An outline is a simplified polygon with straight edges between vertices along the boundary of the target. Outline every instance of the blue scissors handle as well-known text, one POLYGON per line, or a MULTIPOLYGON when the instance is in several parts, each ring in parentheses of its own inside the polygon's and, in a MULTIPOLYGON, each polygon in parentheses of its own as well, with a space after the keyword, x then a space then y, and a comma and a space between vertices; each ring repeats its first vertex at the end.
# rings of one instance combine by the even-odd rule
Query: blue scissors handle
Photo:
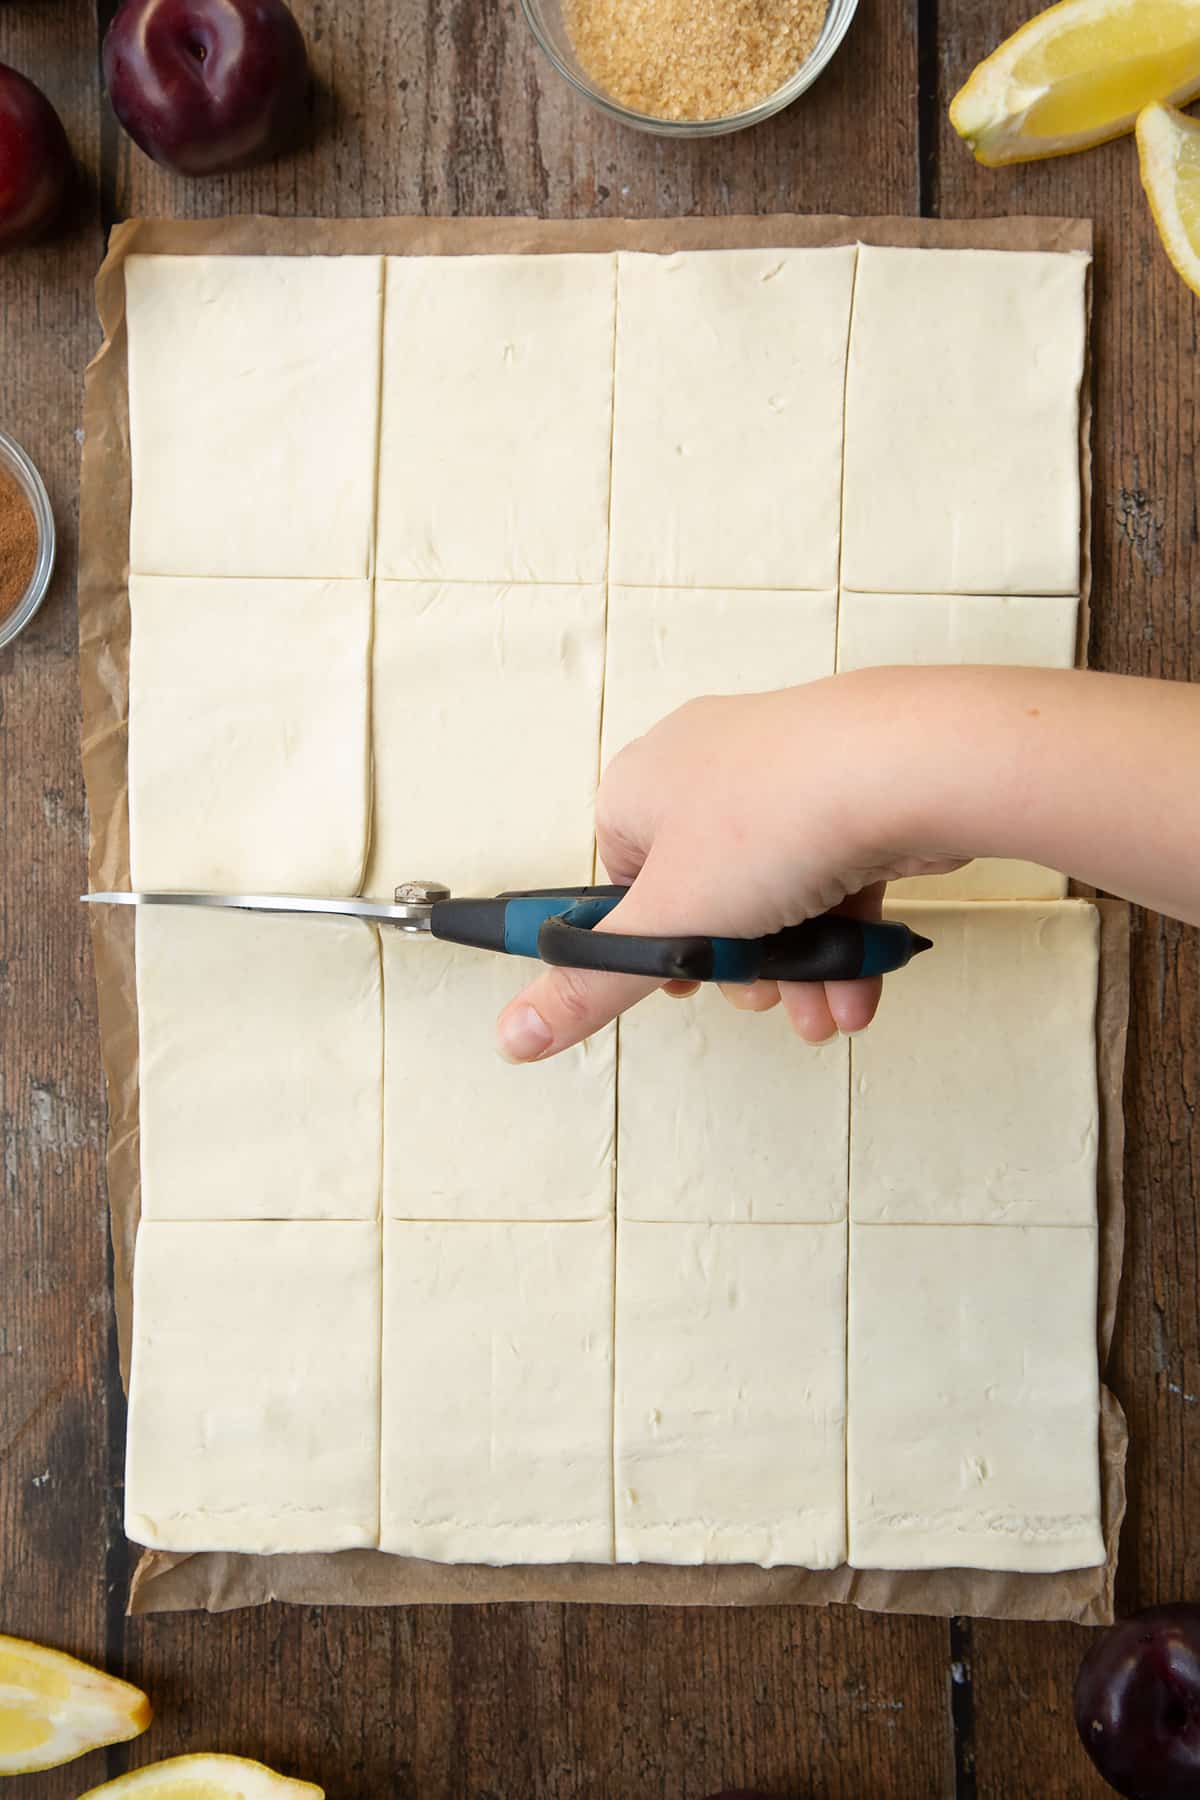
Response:
POLYGON ((615 908, 627 891, 623 886, 511 892, 488 899, 448 899, 433 903, 429 927, 434 937, 540 960, 556 965, 643 976, 659 981, 678 980, 740 984, 757 980, 812 981, 845 980, 894 972, 931 944, 898 921, 873 922, 828 913, 766 937, 750 940, 690 935, 648 937, 597 931, 593 928, 615 908))

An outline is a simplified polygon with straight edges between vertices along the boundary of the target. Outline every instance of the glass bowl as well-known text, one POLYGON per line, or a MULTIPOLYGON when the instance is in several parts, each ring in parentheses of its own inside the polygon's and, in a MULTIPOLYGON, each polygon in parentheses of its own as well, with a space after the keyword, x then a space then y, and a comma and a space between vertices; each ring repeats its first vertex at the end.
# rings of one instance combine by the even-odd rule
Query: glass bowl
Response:
POLYGON ((525 16, 539 45, 559 73, 580 94, 605 115, 635 129, 665 137, 694 138, 718 136, 758 124, 785 108, 816 81, 841 45, 857 9, 858 0, 831 0, 818 41, 808 58, 787 82, 754 106, 737 113, 706 120, 665 120, 629 109, 604 91, 579 63, 563 18, 561 0, 521 0, 525 16))
POLYGON ((0 614, 0 650, 10 643, 26 626, 39 609, 49 585, 55 561, 56 536, 53 516, 47 491, 38 470, 21 446, 4 432, 0 430, 0 467, 13 478, 29 503, 37 529, 37 553, 31 577, 23 594, 6 614, 0 614))

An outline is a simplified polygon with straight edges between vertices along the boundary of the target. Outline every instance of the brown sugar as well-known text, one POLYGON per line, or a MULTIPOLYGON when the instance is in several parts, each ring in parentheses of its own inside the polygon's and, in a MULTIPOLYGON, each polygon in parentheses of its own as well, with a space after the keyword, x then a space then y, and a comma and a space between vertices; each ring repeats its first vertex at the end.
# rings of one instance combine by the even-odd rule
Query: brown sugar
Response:
POLYGON ((33 575, 38 553, 38 531, 35 517, 22 489, 7 471, 0 469, 0 617, 21 600, 33 575))
POLYGON ((828 0, 563 0, 564 20, 582 66, 613 99, 638 112, 670 120, 707 120, 740 112, 769 97, 798 71, 817 44, 828 9, 828 0))

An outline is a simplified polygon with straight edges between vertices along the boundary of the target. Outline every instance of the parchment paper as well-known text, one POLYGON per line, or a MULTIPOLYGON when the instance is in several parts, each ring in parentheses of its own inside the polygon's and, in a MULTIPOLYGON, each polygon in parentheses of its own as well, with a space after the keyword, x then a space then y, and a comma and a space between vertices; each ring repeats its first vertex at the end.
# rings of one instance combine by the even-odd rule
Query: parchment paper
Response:
MULTIPOLYGON (((104 343, 87 371, 82 488, 80 611, 83 764, 90 811, 89 879, 93 888, 129 888, 126 743, 129 618, 127 593, 130 469, 123 263, 128 254, 474 254, 817 246, 862 242, 896 246, 1091 251, 1093 231, 1085 221, 1045 219, 962 221, 776 215, 759 218, 557 222, 491 219, 133 221, 115 228, 96 285, 104 343)), ((890 1573, 741 1567, 551 1566, 504 1568, 434 1564, 365 1550, 322 1555, 143 1554, 132 1583, 129 1611, 223 1609, 278 1600, 308 1604, 395 1604, 531 1600, 704 1605, 849 1603, 868 1610, 1106 1623, 1111 1620, 1119 1532, 1125 1508, 1126 1425, 1116 1398, 1103 1391, 1100 1439, 1107 1562, 1101 1568, 1051 1576, 952 1570, 890 1573)), ((133 1247, 140 1210, 137 1025, 131 912, 95 908, 92 929, 109 1111, 107 1163, 122 1374, 127 1380, 133 1247)), ((1101 1103, 1099 1350, 1103 1369, 1111 1343, 1123 1249, 1123 1073, 1128 1001, 1128 911, 1118 904, 1103 903, 1098 1039, 1101 1103)), ((1085 379, 1081 427, 1084 521, 1079 663, 1087 661, 1090 576, 1090 381, 1085 379)))

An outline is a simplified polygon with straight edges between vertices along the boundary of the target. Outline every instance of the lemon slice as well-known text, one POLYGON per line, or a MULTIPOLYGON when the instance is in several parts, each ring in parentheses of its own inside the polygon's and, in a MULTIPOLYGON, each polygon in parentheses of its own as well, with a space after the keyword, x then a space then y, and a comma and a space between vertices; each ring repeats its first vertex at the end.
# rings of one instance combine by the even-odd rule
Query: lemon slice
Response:
POLYGON ((1137 120, 1137 137, 1142 179, 1160 237, 1176 270, 1193 290, 1200 295, 1200 123, 1163 104, 1148 107, 1137 120))
POLYGON ((153 1715, 148 1699, 140 1690, 67 1655, 18 1638, 0 1635, 0 1775, 34 1772, 67 1762, 93 1749, 132 1738, 145 1731, 153 1715))
POLYGON ((324 1789, 311 1783, 287 1778, 252 1760, 221 1754, 194 1754, 172 1758, 143 1767, 86 1792, 78 1800, 324 1800, 324 1789))
POLYGON ((1200 0, 1062 0, 1027 23, 978 66, 950 105, 951 122, 982 164, 992 166, 1047 157, 1084 149, 1130 131, 1140 110, 1157 101, 1184 103, 1200 93, 1200 0))

